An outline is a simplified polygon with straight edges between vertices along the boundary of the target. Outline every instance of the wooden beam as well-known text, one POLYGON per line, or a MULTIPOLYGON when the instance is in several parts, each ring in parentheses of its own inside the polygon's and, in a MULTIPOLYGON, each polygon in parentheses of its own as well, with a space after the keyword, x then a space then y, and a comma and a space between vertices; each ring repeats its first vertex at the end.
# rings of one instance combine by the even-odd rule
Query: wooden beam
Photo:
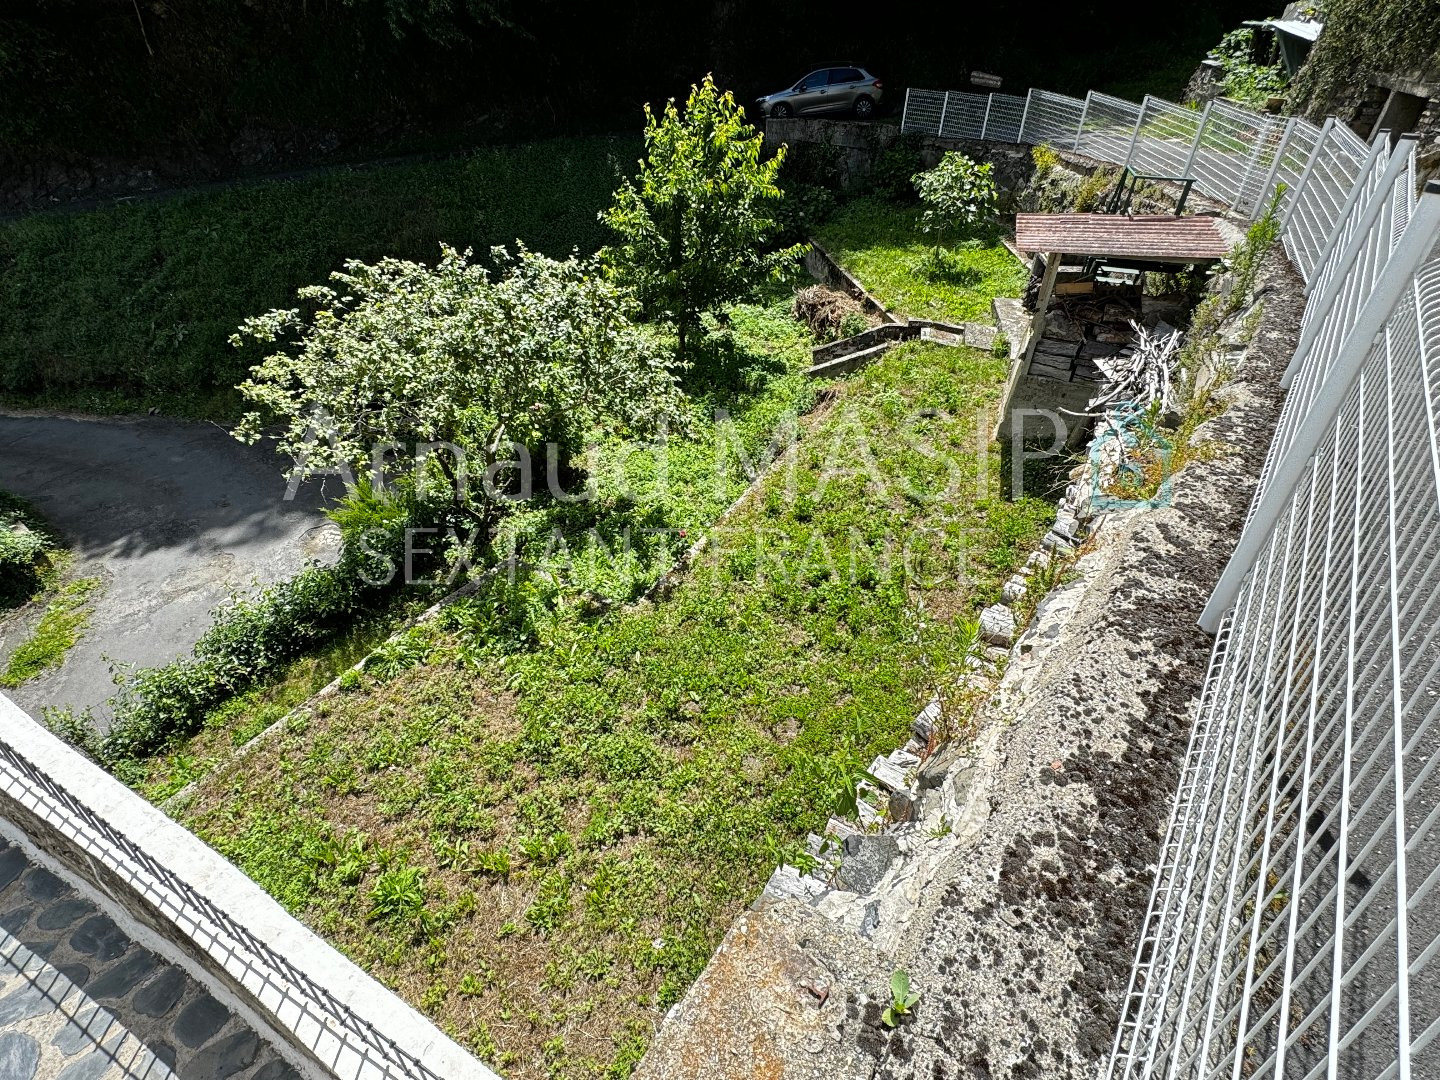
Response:
POLYGON ((1024 358, 1024 370, 1028 374, 1028 368, 1044 330, 1046 314, 1053 295, 1056 280, 1062 260, 1062 252, 1049 252, 1044 255, 1045 268, 1037 301, 1030 334, 1024 358))

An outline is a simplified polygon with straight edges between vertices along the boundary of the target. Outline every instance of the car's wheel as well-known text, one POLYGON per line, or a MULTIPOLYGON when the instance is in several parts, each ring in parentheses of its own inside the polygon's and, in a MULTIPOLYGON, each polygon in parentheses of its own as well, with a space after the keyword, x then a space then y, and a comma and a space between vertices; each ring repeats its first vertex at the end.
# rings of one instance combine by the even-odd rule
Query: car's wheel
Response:
POLYGON ((770 118, 781 119, 785 119, 791 117, 793 113, 792 109, 787 103, 778 103, 771 107, 770 114, 770 118))
POLYGON ((875 107, 874 102, 870 97, 862 95, 855 100, 853 107, 854 114, 857 119, 866 120, 870 119, 874 115, 875 107))

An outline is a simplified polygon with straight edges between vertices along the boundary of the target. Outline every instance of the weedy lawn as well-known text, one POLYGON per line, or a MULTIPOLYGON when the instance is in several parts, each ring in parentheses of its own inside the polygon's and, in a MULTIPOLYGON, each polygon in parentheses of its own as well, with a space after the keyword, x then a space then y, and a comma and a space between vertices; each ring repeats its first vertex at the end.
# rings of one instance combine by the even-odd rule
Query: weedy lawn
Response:
MULTIPOLYGON (((957 681, 977 607, 990 600, 1044 530, 1051 507, 1039 500, 1001 500, 998 451, 987 443, 1006 363, 972 350, 913 343, 839 384, 798 423, 799 436, 666 597, 632 607, 593 603, 589 569, 615 560, 555 552, 542 570, 464 601, 387 662, 245 757, 221 767, 203 783, 183 819, 299 916, 510 1077, 625 1076, 663 1013, 699 972, 735 915, 752 900, 770 871, 822 825, 871 756, 895 747, 935 686, 957 681)), ((668 521, 709 521, 728 500, 724 489, 699 502, 679 488, 668 521)))
POLYGON ((900 315, 956 323, 976 320, 989 322, 992 297, 1019 295, 1026 283, 1027 271, 999 241, 989 246, 961 246, 942 252, 942 269, 934 267, 934 238, 920 230, 922 209, 897 205, 873 198, 860 198, 844 204, 817 231, 816 238, 837 261, 858 278, 886 307, 900 315))

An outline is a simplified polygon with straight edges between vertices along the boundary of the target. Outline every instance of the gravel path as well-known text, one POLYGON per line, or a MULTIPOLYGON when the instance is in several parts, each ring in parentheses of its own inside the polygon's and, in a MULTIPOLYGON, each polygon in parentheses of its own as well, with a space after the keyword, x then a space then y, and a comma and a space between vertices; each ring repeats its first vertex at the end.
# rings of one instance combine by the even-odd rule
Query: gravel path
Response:
MULTIPOLYGON (((303 489, 288 503, 279 459, 259 448, 243 446, 217 425, 150 418, 100 420, 50 416, 0 415, 0 487, 30 500, 75 551, 77 576, 98 576, 104 581, 84 636, 61 665, 10 693, 20 706, 37 717, 45 706, 91 707, 103 725, 106 700, 114 693, 111 665, 160 665, 186 653, 209 625, 213 608, 235 590, 288 578, 314 558, 334 558, 336 534, 319 511, 320 491, 303 489)), ((31 611, 0 624, 0 660, 24 638, 39 612, 31 611)))

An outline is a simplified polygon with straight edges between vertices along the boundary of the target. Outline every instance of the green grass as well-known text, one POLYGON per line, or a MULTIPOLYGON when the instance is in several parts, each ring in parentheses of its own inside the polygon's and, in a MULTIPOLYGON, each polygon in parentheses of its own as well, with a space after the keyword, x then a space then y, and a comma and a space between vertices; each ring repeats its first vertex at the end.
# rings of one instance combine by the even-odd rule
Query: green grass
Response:
POLYGON ((1028 272, 1003 245, 949 250, 945 270, 933 269, 934 240, 920 229, 921 210, 863 198, 848 202, 818 230, 816 239, 886 307, 900 315, 955 323, 990 320, 991 297, 1019 295, 1025 284, 1028 272))
POLYGON ((69 649, 78 641, 87 625, 90 612, 89 602, 101 583, 98 577, 72 580, 60 587, 28 638, 11 653, 6 668, 0 675, 0 686, 13 690, 61 663, 69 649))
POLYGON ((485 255, 490 246, 523 239, 531 248, 562 257, 576 246, 588 254, 605 239, 596 215, 638 154, 638 140, 596 136, 485 149, 460 159, 343 170, 304 180, 267 182, 102 210, 37 215, 0 226, 0 306, 8 313, 0 326, 0 404, 60 406, 104 413, 154 407, 179 415, 226 418, 239 409, 234 387, 250 362, 226 343, 243 317, 294 303, 295 288, 321 281, 350 257, 370 261, 388 255, 435 261, 441 241, 485 255))
POLYGON ((229 756, 314 695, 385 640, 403 617, 417 613, 401 599, 355 622, 343 634, 285 665, 277 674, 208 712, 199 731, 152 758, 125 763, 115 774, 152 801, 161 802, 205 776, 229 756))
MULTIPOLYGON (((704 556, 664 599, 596 616, 574 607, 565 589, 535 578, 453 608, 404 662, 365 676, 244 760, 219 768, 201 786, 184 819, 283 903, 510 1077, 625 1075, 658 1019, 702 968, 734 916, 750 902, 773 867, 825 821, 858 769, 904 740, 908 724, 936 687, 957 681, 978 605, 988 602, 1046 528, 1050 506, 999 498, 999 454, 987 441, 1007 364, 972 350, 907 345, 834 389, 825 404, 800 420, 800 441, 712 538, 704 556), (494 639, 495 603, 524 601, 524 634, 494 639)), ((712 515, 727 499, 719 490, 694 515, 712 515)))

